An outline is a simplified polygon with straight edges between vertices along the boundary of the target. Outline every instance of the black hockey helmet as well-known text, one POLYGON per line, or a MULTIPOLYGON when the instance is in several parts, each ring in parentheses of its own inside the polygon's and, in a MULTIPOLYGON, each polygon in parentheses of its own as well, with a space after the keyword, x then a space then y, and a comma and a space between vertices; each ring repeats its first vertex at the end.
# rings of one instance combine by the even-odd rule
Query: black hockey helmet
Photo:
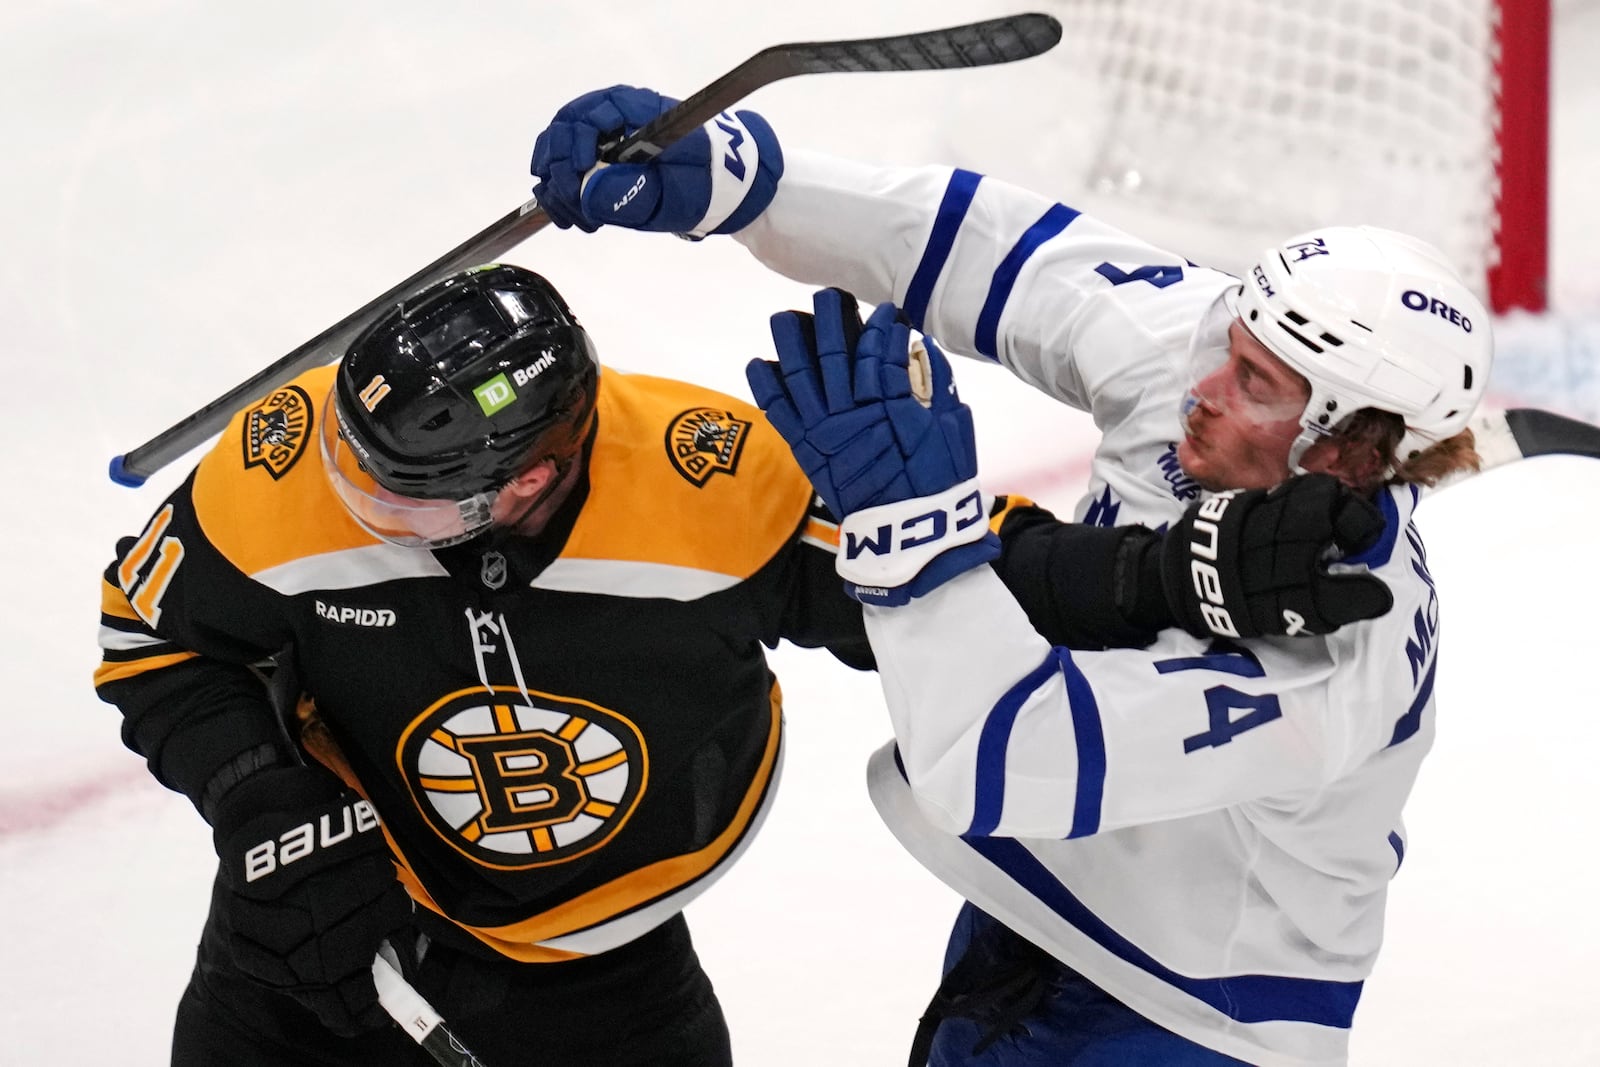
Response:
POLYGON ((390 541, 433 546, 460 540, 487 525, 487 509, 497 491, 520 472, 549 457, 563 473, 578 458, 593 422, 599 370, 592 342, 557 291, 543 277, 517 266, 489 265, 453 275, 399 302, 356 336, 339 365, 324 427, 323 444, 329 473, 343 501, 370 530, 390 541), (436 508, 412 507, 413 521, 393 521, 406 502, 446 502, 461 512, 453 535, 438 527, 436 514, 426 519, 429 535, 393 537, 436 508), (369 478, 387 494, 361 484, 369 478))

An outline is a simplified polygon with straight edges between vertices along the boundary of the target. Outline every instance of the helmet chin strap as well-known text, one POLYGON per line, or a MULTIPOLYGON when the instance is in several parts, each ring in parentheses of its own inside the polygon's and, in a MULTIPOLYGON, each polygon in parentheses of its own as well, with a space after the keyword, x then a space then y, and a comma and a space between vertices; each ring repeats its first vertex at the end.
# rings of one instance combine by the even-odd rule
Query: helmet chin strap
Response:
POLYGON ((1299 475, 1309 473, 1301 464, 1302 458, 1312 445, 1326 436, 1326 432, 1309 427, 1302 427, 1301 432, 1291 444, 1287 459, 1287 469, 1290 475, 1299 475))
POLYGON ((530 498, 515 514, 504 521, 492 523, 484 533, 493 541, 498 541, 511 536, 536 536, 541 530, 523 531, 520 527, 558 492, 570 488, 569 477, 573 473, 582 453, 569 456, 564 462, 556 461, 553 475, 542 490, 530 498))

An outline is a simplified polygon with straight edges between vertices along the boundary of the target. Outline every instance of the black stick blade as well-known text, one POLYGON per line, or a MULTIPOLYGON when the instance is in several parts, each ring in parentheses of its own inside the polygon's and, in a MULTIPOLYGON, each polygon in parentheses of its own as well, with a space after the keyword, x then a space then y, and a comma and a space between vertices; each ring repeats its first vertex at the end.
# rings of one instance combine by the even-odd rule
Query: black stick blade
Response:
POLYGON ((1062 38, 1062 25, 1050 15, 1027 13, 944 29, 870 39, 806 43, 782 46, 800 73, 936 70, 970 68, 1011 62, 1036 56, 1052 48, 1062 38))
POLYGON ((1557 454, 1565 454, 1600 459, 1600 427, 1575 419, 1538 409, 1524 408, 1505 411, 1505 420, 1523 457, 1557 454))

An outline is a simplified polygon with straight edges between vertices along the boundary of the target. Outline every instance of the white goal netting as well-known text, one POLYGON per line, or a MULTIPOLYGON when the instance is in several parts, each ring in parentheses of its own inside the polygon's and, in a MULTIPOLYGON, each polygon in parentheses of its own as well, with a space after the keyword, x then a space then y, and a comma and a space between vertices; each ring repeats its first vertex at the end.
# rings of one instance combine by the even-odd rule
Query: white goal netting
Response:
POLYGON ((1018 129, 1013 115, 960 120, 961 140, 949 146, 957 161, 1057 196, 1198 261, 1239 271, 1258 250, 1294 232, 1331 223, 1369 223, 1412 232, 1440 246, 1470 278, 1481 282, 1495 260, 1497 135, 1495 0, 1054 0, 1041 6, 1061 20, 1065 38, 1053 52, 1012 69, 1020 112, 1037 117, 1041 99, 1057 116, 1046 129, 1018 129))

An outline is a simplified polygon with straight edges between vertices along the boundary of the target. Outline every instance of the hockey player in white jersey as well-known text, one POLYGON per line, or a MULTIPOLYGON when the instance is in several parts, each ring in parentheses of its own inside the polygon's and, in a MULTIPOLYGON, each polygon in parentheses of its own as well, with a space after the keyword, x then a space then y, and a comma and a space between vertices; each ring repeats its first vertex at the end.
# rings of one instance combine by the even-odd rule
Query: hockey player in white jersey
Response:
MULTIPOLYGON (((1399 233, 1334 226, 1268 248, 1243 280, 1195 265, 1045 198, 958 169, 873 167, 779 150, 775 137, 722 126, 696 150, 649 164, 594 169, 593 146, 663 106, 648 90, 613 90, 597 108, 594 93, 559 112, 534 151, 541 200, 559 224, 732 233, 764 263, 802 281, 840 285, 884 305, 860 328, 850 300, 819 294, 815 316, 774 316, 779 363, 751 365, 752 388, 819 488, 864 478, 883 488, 843 520, 839 568, 867 611, 896 741, 874 756, 868 775, 877 808, 907 849, 967 899, 913 1063, 956 1064, 1341 1064, 1359 994, 1381 943, 1386 887, 1405 856, 1401 810, 1432 738, 1440 605, 1411 515, 1423 487, 1478 462, 1467 423, 1489 377, 1489 315, 1434 249, 1399 233), (982 521, 969 426, 937 344, 917 342, 905 322, 959 353, 999 362, 1033 386, 1092 414, 1103 432, 1079 520, 1176 526, 1165 561, 1202 594, 1210 641, 1169 629, 1148 649, 1082 652, 1049 645, 983 561, 995 551, 982 521), (1240 639, 1264 630, 1208 559, 1247 509, 1275 506, 1287 478, 1306 473, 1368 492, 1387 518, 1380 540, 1332 567, 1377 575, 1395 598, 1392 612, 1321 637, 1240 639), (932 364, 931 408, 911 400, 919 346, 932 364), (751 183, 757 166, 778 181, 751 183)), ((1278 621, 1292 634, 1306 613, 1285 600, 1278 621)))

